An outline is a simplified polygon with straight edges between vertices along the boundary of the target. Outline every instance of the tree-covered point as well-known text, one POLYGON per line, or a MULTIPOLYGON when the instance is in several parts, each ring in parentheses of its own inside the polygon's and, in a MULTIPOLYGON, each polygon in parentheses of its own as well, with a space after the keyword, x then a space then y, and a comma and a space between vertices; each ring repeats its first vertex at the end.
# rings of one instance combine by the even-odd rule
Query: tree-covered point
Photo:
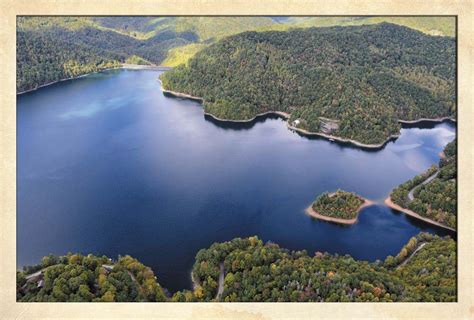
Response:
POLYGON ((156 280, 152 270, 129 256, 120 257, 118 261, 114 262, 105 256, 99 257, 92 255, 83 256, 79 254, 69 254, 65 256, 45 256, 39 265, 25 268, 17 273, 17 301, 24 302, 94 302, 163 301, 167 299, 163 290, 156 280))
MULTIPOLYGON (((453 156, 456 156, 457 152, 457 148, 456 139, 446 145, 443 151, 445 158, 448 159, 453 156)), ((443 161, 442 159, 441 161, 443 161)))
POLYGON ((364 204, 365 200, 354 193, 348 192, 342 190, 338 190, 333 193, 324 193, 320 195, 312 205, 313 210, 322 215, 335 218, 348 219, 353 219, 357 217, 359 207, 364 204))
POLYGON ((457 171, 456 139, 446 145, 444 150, 445 158, 441 159, 438 166, 433 166, 425 172, 402 184, 392 191, 391 196, 392 201, 404 208, 410 209, 420 215, 455 229, 457 224, 457 185, 456 185, 457 171), (434 177, 430 181, 428 177, 434 177), (410 190, 412 193, 412 199, 410 196, 410 190))
POLYGON ((163 73, 161 80, 166 89, 204 98, 205 111, 219 118, 235 120, 251 119, 257 114, 269 111, 283 111, 291 114, 290 124, 299 119, 298 127, 309 131, 329 134, 370 144, 380 144, 392 135, 399 133, 400 126, 397 120, 411 120, 451 116, 455 115, 455 40, 451 38, 430 36, 408 28, 386 23, 364 26, 299 29, 281 32, 247 32, 228 37, 200 51, 185 64, 163 73), (325 125, 325 118, 333 119, 337 125, 329 129, 325 125))
POLYGON ((223 263, 225 275, 222 294, 217 300, 224 301, 262 302, 267 301, 311 301, 315 302, 342 301, 456 301, 456 244, 450 237, 441 238, 427 234, 420 234, 415 240, 411 240, 396 257, 389 257, 386 262, 377 261, 373 263, 356 260, 347 255, 341 256, 318 252, 312 257, 304 251, 289 251, 271 243, 264 244, 257 238, 235 239, 229 242, 212 244, 211 248, 198 252, 192 274, 200 284, 194 291, 194 295, 189 292, 175 294, 173 299, 177 301, 216 301, 221 263, 223 263), (421 243, 426 243, 419 251, 412 255, 421 243))

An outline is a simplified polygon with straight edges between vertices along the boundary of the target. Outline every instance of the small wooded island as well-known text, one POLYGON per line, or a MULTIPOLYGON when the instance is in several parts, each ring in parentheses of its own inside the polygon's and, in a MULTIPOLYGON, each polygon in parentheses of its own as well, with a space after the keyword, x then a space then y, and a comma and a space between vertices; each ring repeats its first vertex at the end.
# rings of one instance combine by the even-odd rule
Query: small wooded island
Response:
POLYGON ((344 224, 353 224, 357 222, 358 214, 362 208, 373 204, 373 202, 363 198, 353 193, 340 190, 333 193, 324 193, 320 195, 312 205, 306 209, 306 213, 311 216, 321 220, 344 224))

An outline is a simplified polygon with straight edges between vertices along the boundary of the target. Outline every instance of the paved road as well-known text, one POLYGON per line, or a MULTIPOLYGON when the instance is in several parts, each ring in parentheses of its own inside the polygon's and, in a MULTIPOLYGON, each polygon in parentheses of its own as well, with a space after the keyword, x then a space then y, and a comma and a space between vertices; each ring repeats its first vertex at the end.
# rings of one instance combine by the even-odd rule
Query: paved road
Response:
POLYGON ((25 276, 25 279, 28 280, 32 278, 40 276, 42 272, 42 270, 40 270, 32 274, 25 276))
POLYGON ((225 275, 224 268, 224 264, 222 261, 220 264, 220 271, 218 285, 218 291, 216 296, 216 300, 219 300, 222 295, 224 288, 224 279, 225 275))
POLYGON ((425 180, 420 184, 417 185, 413 188, 412 188, 408 194, 408 198, 410 202, 414 200, 414 196, 413 193, 416 188, 421 185, 424 185, 429 183, 439 174, 439 170, 425 180))
POLYGON ((420 250, 426 245, 426 242, 424 242, 406 259, 397 267, 397 269, 402 267, 403 266, 410 261, 412 257, 420 250))

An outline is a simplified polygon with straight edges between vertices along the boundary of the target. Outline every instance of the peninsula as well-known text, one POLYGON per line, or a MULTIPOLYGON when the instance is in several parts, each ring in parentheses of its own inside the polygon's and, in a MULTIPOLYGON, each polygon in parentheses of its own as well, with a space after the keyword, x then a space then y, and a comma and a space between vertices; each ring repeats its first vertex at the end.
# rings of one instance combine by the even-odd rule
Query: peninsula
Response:
POLYGON ((438 166, 433 166, 423 173, 404 183, 395 188, 385 201, 386 205, 394 209, 402 212, 415 218, 426 222, 452 231, 456 231, 457 217, 456 184, 457 172, 456 161, 457 163, 456 139, 445 146, 445 150, 440 153, 440 160, 438 166))
POLYGON ((202 99, 204 112, 219 120, 239 122, 248 121, 268 112, 283 112, 289 116, 288 127, 305 135, 316 135, 366 148, 379 148, 400 134, 401 124, 431 119, 437 121, 456 118, 455 89, 455 40, 448 37, 433 37, 408 28, 387 23, 375 25, 300 29, 285 31, 257 32, 245 32, 225 38, 200 51, 185 64, 180 65, 160 75, 163 89, 182 96, 184 94, 202 99))

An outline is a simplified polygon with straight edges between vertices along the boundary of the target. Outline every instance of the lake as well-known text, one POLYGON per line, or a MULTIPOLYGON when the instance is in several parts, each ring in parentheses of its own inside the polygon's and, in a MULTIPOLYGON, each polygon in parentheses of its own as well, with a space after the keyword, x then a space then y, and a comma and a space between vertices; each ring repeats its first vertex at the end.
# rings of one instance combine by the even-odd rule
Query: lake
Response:
POLYGON ((448 232, 387 208, 382 202, 394 187, 420 173, 439 161, 439 153, 456 135, 456 125, 447 123, 402 129, 400 138, 387 144, 381 151, 366 151, 321 139, 308 139, 288 130, 284 121, 274 117, 261 118, 251 123, 242 125, 217 123, 204 116, 202 108, 198 102, 164 96, 157 80, 160 70, 110 70, 74 80, 61 82, 17 97, 17 267, 38 263, 41 257, 50 253, 61 255, 71 252, 91 253, 113 257, 129 254, 154 270, 160 284, 172 291, 191 287, 190 272, 197 252, 215 242, 256 235, 264 241, 272 241, 288 249, 306 250, 312 255, 316 251, 351 255, 355 258, 372 261, 396 254, 409 238, 422 231, 444 235, 448 232), (361 211, 358 223, 352 226, 342 226, 312 219, 303 212, 320 193, 339 189, 355 192, 378 203, 361 211))

